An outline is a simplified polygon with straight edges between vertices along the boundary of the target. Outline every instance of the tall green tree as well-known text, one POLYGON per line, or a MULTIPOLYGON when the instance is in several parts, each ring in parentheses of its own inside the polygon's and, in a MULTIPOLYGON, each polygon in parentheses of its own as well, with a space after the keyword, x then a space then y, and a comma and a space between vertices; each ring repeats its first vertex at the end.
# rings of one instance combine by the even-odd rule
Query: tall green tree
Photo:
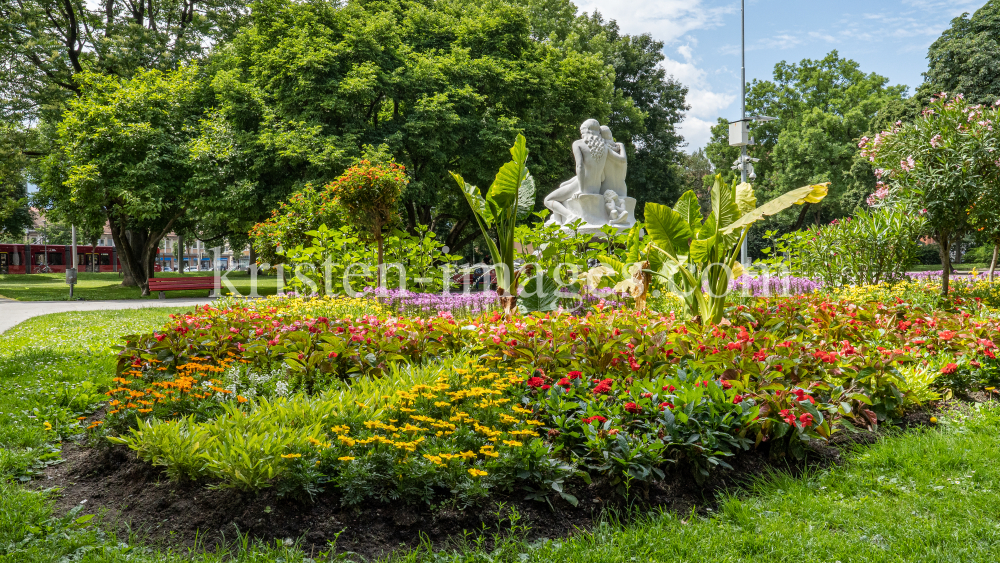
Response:
POLYGON ((47 109, 58 115, 67 99, 82 93, 82 81, 77 75, 85 71, 128 78, 140 69, 176 67, 180 63, 202 55, 210 45, 230 38, 249 12, 247 3, 236 0, 99 0, 95 2, 80 0, 0 0, 0 90, 8 109, 36 115, 47 109))
MULTIPOLYGON (((795 229, 809 222, 824 222, 847 215, 875 189, 875 179, 871 165, 858 155, 857 141, 871 130, 887 108, 896 114, 904 115, 905 85, 890 86, 888 78, 874 73, 864 73, 857 63, 833 51, 821 60, 805 59, 798 63, 781 62, 774 67, 773 80, 751 82, 747 98, 747 114, 777 117, 775 121, 751 124, 751 133, 757 144, 749 148, 750 155, 761 160, 754 165, 757 177, 753 187, 762 199, 769 199, 805 184, 831 183, 828 196, 819 203, 806 205, 773 218, 758 229, 770 228, 795 229)), ((738 174, 730 169, 740 150, 728 145, 728 124, 721 120, 712 130, 712 140, 705 150, 714 166, 730 179, 738 174)), ((759 236, 750 236, 751 243, 761 244, 759 236)))
POLYGON ((964 13, 951 21, 951 26, 928 48, 929 69, 924 75, 925 81, 918 90, 918 96, 926 103, 928 98, 935 93, 946 92, 951 95, 961 93, 972 103, 992 104, 1000 98, 1000 45, 1000 0, 990 0, 973 14, 964 13))
MULTIPOLYGON (((277 197, 272 204, 306 183, 322 184, 333 179, 359 155, 364 145, 384 145, 406 169, 410 181, 401 198, 402 217, 412 232, 418 224, 431 226, 454 252, 480 236, 464 198, 447 174, 450 169, 481 186, 493 180, 486 171, 499 167, 516 134, 524 134, 533 147, 533 169, 541 197, 573 173, 570 146, 582 121, 592 116, 612 125, 617 138, 630 146, 630 189, 640 194, 645 184, 663 192, 681 139, 672 128, 685 108, 683 87, 662 75, 660 45, 645 37, 620 36, 616 26, 598 17, 579 16, 569 2, 552 2, 548 8, 530 3, 433 1, 429 2, 356 0, 341 4, 264 0, 256 4, 250 26, 229 45, 220 48, 214 61, 215 112, 204 128, 206 179, 225 177, 227 185, 268 186, 277 197)), ((262 213, 251 224, 267 217, 264 200, 255 208, 262 213)))
POLYGON ((80 83, 81 95, 71 100, 59 126, 55 149, 46 158, 38 197, 64 220, 81 226, 88 231, 108 223, 125 274, 123 285, 138 286, 146 294, 160 240, 170 231, 183 225, 190 209, 212 209, 225 204, 219 194, 193 182, 192 147, 196 144, 200 120, 213 99, 207 83, 196 65, 186 65, 174 71, 147 70, 127 79, 86 72, 75 76, 80 83))

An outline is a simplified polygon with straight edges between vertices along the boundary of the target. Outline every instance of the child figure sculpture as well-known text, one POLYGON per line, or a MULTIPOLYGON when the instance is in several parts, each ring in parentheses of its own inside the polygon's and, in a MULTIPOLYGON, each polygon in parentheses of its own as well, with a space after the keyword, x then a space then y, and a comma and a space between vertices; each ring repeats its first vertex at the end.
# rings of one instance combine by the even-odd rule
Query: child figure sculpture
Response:
POLYGON ((609 220, 609 224, 621 224, 627 222, 629 214, 623 202, 621 202, 616 191, 609 190, 604 192, 605 206, 608 213, 609 220))

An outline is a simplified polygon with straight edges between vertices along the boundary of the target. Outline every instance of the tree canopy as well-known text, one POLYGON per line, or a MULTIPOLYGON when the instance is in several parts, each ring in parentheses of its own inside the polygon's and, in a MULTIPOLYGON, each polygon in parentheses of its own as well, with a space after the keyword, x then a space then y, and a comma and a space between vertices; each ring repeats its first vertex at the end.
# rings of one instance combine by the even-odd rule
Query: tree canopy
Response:
POLYGON ((197 66, 188 64, 173 71, 148 70, 126 79, 95 73, 79 73, 81 95, 71 100, 58 128, 56 149, 47 156, 43 166, 45 177, 40 187, 39 198, 55 211, 58 217, 81 226, 87 231, 102 227, 107 219, 128 285, 137 285, 147 293, 157 247, 162 237, 184 222, 190 209, 214 209, 218 204, 220 195, 193 182, 192 146, 196 143, 200 120, 212 96, 197 66))
POLYGON ((442 233, 447 245, 457 250, 478 236, 463 197, 447 178, 450 169, 481 185, 488 185, 514 137, 522 132, 534 146, 532 168, 540 187, 539 198, 572 174, 572 155, 568 149, 584 119, 594 117, 608 122, 630 149, 630 186, 637 195, 658 198, 677 190, 671 167, 682 139, 673 130, 684 109, 684 89, 658 69, 662 46, 647 36, 627 37, 598 15, 577 17, 569 2, 511 4, 497 1, 478 3, 461 2, 355 1, 344 5, 267 0, 257 3, 249 25, 212 60, 217 103, 206 138, 207 155, 228 155, 220 166, 212 166, 206 177, 253 186, 270 185, 276 195, 285 195, 307 182, 322 184, 334 178, 359 156, 363 146, 384 144, 407 170, 410 182, 401 199, 404 219, 411 231, 420 223, 442 233))
POLYGON ((928 49, 929 67, 919 91, 919 96, 925 104, 931 95, 942 92, 952 95, 961 93, 972 103, 993 103, 1000 98, 1000 43, 1000 0, 990 0, 972 15, 965 13, 951 21, 951 25, 928 49))

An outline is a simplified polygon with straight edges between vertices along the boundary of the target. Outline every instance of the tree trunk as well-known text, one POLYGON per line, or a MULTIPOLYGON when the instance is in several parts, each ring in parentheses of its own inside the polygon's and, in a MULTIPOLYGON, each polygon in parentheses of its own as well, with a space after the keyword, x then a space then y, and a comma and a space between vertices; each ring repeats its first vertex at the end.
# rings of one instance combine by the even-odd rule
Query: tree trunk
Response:
POLYGON ((144 230, 125 230, 109 213, 109 224, 122 266, 123 276, 122 285, 128 287, 139 287, 143 296, 149 296, 148 281, 151 276, 157 248, 160 241, 170 229, 177 217, 170 219, 162 230, 152 232, 144 230))
POLYGON ((256 251, 252 243, 250 245, 249 252, 248 275, 249 275, 256 270, 256 262, 257 260, 256 251))
POLYGON ((182 275, 184 272, 184 266, 186 251, 185 244, 185 240, 183 235, 179 235, 177 243, 178 251, 178 270, 182 275))
POLYGON ((989 280, 990 282, 994 281, 994 277, 998 261, 998 253, 1000 253, 1000 244, 995 244, 991 263, 989 273, 989 280))
POLYGON ((959 264, 963 264, 963 247, 962 240, 959 240, 952 243, 954 247, 955 252, 955 256, 954 263, 959 264))
POLYGON ((951 269, 950 244, 948 233, 939 233, 938 238, 940 254, 942 262, 942 295, 947 296, 949 292, 949 285, 951 269))
POLYGON ((384 255, 383 240, 381 232, 381 227, 379 226, 376 230, 376 237, 378 252, 377 273, 377 287, 381 288, 383 283, 382 274, 382 267, 384 260, 384 255))

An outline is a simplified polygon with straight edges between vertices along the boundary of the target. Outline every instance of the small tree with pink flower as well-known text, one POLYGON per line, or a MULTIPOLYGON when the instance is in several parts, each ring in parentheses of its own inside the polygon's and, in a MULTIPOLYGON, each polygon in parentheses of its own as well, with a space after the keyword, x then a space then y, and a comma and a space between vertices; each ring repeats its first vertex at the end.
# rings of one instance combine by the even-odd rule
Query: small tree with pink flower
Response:
POLYGON ((960 94, 950 99, 943 93, 931 99, 931 103, 912 124, 897 123, 893 130, 880 132, 873 138, 863 137, 859 144, 862 154, 876 167, 877 189, 867 201, 872 206, 898 206, 909 212, 926 215, 929 229, 939 244, 943 269, 942 294, 948 294, 951 268, 951 246, 971 232, 1000 233, 1000 139, 994 126, 998 119, 998 106, 969 105, 960 94))

